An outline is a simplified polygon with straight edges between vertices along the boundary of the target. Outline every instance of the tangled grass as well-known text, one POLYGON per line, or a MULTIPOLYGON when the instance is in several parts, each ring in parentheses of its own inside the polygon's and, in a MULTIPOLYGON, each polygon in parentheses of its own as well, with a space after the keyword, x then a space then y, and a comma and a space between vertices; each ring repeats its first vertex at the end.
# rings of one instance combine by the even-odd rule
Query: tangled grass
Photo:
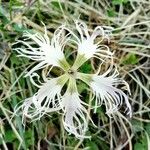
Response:
MULTIPOLYGON (((114 0, 110 1, 106 0, 76 0, 72 1, 68 0, 18 0, 0 1, 0 2, 0 148, 5 149, 22 149, 63 150, 79 150, 83 149, 98 150, 105 150, 109 149, 114 150, 119 150, 123 149, 130 150, 150 150, 150 78, 149 74, 150 64, 150 0, 114 0), (68 25, 73 29, 74 27, 73 20, 78 19, 85 22, 89 27, 91 32, 98 25, 114 27, 112 38, 108 44, 108 45, 115 53, 115 65, 117 66, 120 73, 130 86, 131 94, 129 98, 132 107, 133 115, 131 119, 124 114, 119 113, 110 118, 105 113, 105 107, 100 107, 95 115, 90 109, 88 111, 97 127, 94 127, 90 121, 89 124, 88 135, 91 135, 91 139, 78 140, 73 136, 67 134, 62 126, 60 115, 54 113, 50 119, 48 115, 35 122, 31 122, 27 117, 25 126, 22 125, 21 115, 13 116, 15 106, 26 98, 33 95, 37 89, 29 82, 29 78, 24 78, 25 72, 34 64, 27 59, 23 58, 17 58, 16 53, 12 50, 14 42, 21 37, 25 30, 34 30, 45 33, 42 22, 44 22, 48 30, 48 34, 51 38, 55 29, 63 23, 68 25)), ((82 66, 81 71, 89 73, 92 69, 96 70, 97 68, 95 61, 91 61, 82 66)), ((78 90, 82 93, 88 102, 89 98, 84 90, 87 87, 82 83, 78 90)), ((66 55, 69 59, 69 54, 73 50, 68 48, 66 55)), ((59 70, 53 70, 54 76, 59 73, 59 70)), ((106 70, 108 66, 102 66, 101 70, 106 70)))

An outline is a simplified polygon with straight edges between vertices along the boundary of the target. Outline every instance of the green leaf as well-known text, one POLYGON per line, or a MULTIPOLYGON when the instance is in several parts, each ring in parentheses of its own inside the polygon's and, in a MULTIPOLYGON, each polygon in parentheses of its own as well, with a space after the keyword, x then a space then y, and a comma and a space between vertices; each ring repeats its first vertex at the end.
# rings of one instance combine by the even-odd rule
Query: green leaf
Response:
POLYGON ((90 62, 86 62, 80 67, 80 71, 84 73, 90 73, 92 69, 91 63, 90 62))
POLYGON ((145 129, 149 136, 150 136, 150 124, 146 124, 145 127, 145 129))
POLYGON ((27 29, 23 27, 18 25, 19 24, 14 24, 13 27, 15 31, 23 33, 25 31, 27 31, 27 29))
POLYGON ((114 0, 111 2, 115 5, 119 5, 124 3, 125 4, 129 1, 127 0, 114 0))
POLYGON ((114 9, 111 8, 107 10, 107 13, 109 17, 115 17, 116 15, 116 13, 114 9))
POLYGON ((32 143, 31 137, 33 136, 32 133, 33 131, 30 129, 24 133, 26 144, 27 148, 28 147, 32 145, 32 143))
POLYGON ((12 130, 7 130, 5 134, 5 142, 12 142, 16 139, 16 135, 14 134, 12 130))
POLYGON ((0 17, 1 23, 0 24, 0 28, 3 29, 2 27, 8 24, 10 21, 6 16, 7 12, 4 8, 0 6, 0 17))
POLYGON ((92 141, 88 142, 86 145, 88 148, 88 150, 99 150, 99 149, 96 143, 92 141))
POLYGON ((13 64, 17 65, 21 65, 22 63, 23 62, 19 61, 18 57, 15 56, 17 55, 12 54, 10 58, 12 64, 15 65, 13 64))
POLYGON ((138 132, 142 132, 143 130, 143 123, 137 120, 132 120, 131 123, 133 127, 133 130, 136 134, 138 132))
POLYGON ((136 65, 134 64, 138 63, 138 59, 136 55, 132 53, 130 53, 122 60, 122 64, 127 65, 136 65))
POLYGON ((108 118, 106 114, 105 113, 104 109, 102 107, 98 107, 100 108, 97 108, 96 112, 98 115, 100 119, 101 117, 102 122, 108 122, 108 118))
POLYGON ((135 143, 134 148, 134 150, 147 150, 147 140, 145 136, 144 136, 142 137, 141 137, 139 141, 136 142, 138 143, 135 143))
POLYGON ((17 55, 16 54, 12 54, 10 58, 10 60, 13 65, 17 65, 17 66, 28 63, 29 61, 29 59, 21 57, 17 57, 17 55))
POLYGON ((145 147, 144 149, 142 143, 136 143, 134 147, 134 150, 145 150, 145 147))
POLYGON ((62 3, 58 4, 60 3, 56 1, 52 1, 51 4, 53 7, 53 8, 57 10, 61 10, 60 6, 60 4, 62 8, 65 9, 64 3, 62 3))
POLYGON ((24 3, 19 0, 11 0, 11 4, 14 6, 22 6, 24 3))
POLYGON ((87 87, 87 86, 84 82, 78 81, 78 85, 81 85, 79 86, 78 87, 78 92, 80 93, 84 91, 87 87))

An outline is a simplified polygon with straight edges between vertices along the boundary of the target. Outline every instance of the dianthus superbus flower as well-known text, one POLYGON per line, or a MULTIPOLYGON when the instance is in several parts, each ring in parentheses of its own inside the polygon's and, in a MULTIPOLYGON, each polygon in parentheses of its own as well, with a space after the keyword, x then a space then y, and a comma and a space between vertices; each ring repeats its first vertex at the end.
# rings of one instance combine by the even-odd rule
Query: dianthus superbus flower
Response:
POLYGON ((52 112, 58 112, 63 115, 62 120, 64 127, 69 133, 74 135, 78 138, 89 138, 86 134, 88 127, 88 120, 92 121, 89 113, 87 110, 87 106, 91 108, 95 108, 95 112, 101 105, 104 105, 106 109, 106 114, 110 116, 119 110, 124 103, 125 110, 130 117, 131 115, 131 107, 129 102, 128 97, 125 93, 120 87, 124 86, 129 93, 129 87, 127 83, 123 79, 119 78, 119 74, 116 68, 114 69, 112 61, 113 59, 113 54, 107 45, 104 44, 103 40, 105 39, 109 41, 109 37, 111 33, 112 27, 103 27, 99 26, 95 28, 92 34, 89 33, 87 26, 84 22, 76 21, 75 23, 76 31, 72 30, 64 26, 61 26, 55 31, 53 36, 50 40, 47 34, 46 27, 45 28, 45 33, 46 34, 42 35, 38 33, 33 34, 28 32, 23 35, 27 37, 28 41, 18 41, 26 47, 17 48, 15 49, 21 56, 29 58, 37 62, 37 65, 32 68, 26 75, 30 77, 31 82, 38 88, 37 92, 31 97, 26 99, 20 107, 23 111, 23 118, 28 117, 34 120, 40 119, 43 115, 48 114, 52 112), (84 64, 88 60, 92 58, 100 60, 98 65, 104 64, 106 59, 109 59, 110 66, 108 70, 103 73, 99 72, 95 74, 87 74, 79 72, 80 66, 84 64), (94 94, 92 99, 96 105, 90 106, 85 103, 84 99, 78 91, 78 84, 77 80, 82 81, 88 85, 90 90, 94 94), (65 57, 64 50, 65 52, 65 45, 72 40, 75 45, 77 54, 72 66, 68 63, 65 57), (51 68, 58 67, 62 70, 60 75, 54 78, 51 76, 47 77, 47 75, 44 70, 42 76, 44 81, 42 84, 39 80, 40 76, 38 74, 38 69, 43 69, 48 66, 50 69, 49 73, 51 74, 51 68), (38 84, 34 78, 36 76, 39 82, 38 84))

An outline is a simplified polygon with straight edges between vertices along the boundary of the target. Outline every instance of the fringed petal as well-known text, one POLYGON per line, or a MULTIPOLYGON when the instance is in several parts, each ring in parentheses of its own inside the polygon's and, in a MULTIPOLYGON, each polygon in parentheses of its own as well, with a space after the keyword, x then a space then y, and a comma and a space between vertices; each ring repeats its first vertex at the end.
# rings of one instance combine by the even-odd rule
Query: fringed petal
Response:
POLYGON ((36 120, 41 118, 44 115, 50 112, 52 112, 57 111, 61 109, 60 105, 61 97, 61 91, 64 85, 67 81, 68 80, 65 75, 61 75, 63 76, 49 80, 48 79, 45 83, 41 83, 41 85, 39 88, 38 92, 34 94, 34 96, 27 99, 24 102, 19 108, 22 108, 23 112, 23 116, 25 116, 32 119, 36 120))
MULTIPOLYGON (((103 27, 100 26, 96 27, 91 35, 89 33, 88 28, 86 24, 82 22, 76 21, 77 22, 76 24, 76 28, 79 33, 81 37, 81 41, 78 44, 78 53, 79 51, 80 55, 83 55, 84 54, 87 59, 89 59, 96 56, 96 55, 102 51, 98 50, 101 49, 99 44, 105 39, 106 36, 108 38, 110 34, 108 34, 108 28, 106 33, 106 31, 105 31, 103 27), (101 37, 101 40, 96 43, 95 40, 98 36, 101 37)), ((101 58, 104 58, 108 56, 110 57, 113 53, 110 52, 110 49, 109 51, 107 46, 103 44, 106 50, 105 53, 104 57, 101 58)), ((98 55, 99 57, 100 59, 102 55, 98 55)))
POLYGON ((86 24, 82 22, 78 21, 75 22, 76 26, 76 30, 78 31, 79 35, 80 36, 78 36, 71 32, 70 33, 74 38, 76 40, 71 40, 76 42, 74 43, 78 45, 77 51, 78 53, 77 58, 81 56, 82 56, 83 61, 80 61, 81 63, 80 65, 78 60, 77 62, 76 60, 73 66, 73 69, 78 69, 84 62, 93 57, 98 59, 102 61, 101 62, 105 61, 106 58, 112 58, 113 53, 110 50, 108 46, 102 43, 104 39, 108 39, 110 34, 108 34, 108 31, 105 32, 104 28, 100 26, 96 27, 91 35, 90 34, 88 30, 88 28, 86 24), (96 38, 99 36, 101 39, 97 42, 96 43, 96 38))
POLYGON ((113 74, 108 76, 109 72, 110 74, 110 69, 108 72, 101 75, 93 75, 92 80, 93 80, 90 84, 91 87, 96 97, 96 102, 95 104, 96 108, 102 104, 103 103, 105 104, 106 108, 107 114, 110 115, 115 112, 124 104, 126 104, 126 109, 124 110, 128 113, 127 114, 131 116, 132 114, 131 106, 128 100, 128 96, 120 89, 116 87, 120 85, 121 85, 125 86, 128 91, 129 89, 129 87, 127 83, 122 79, 117 77, 118 75, 118 73, 116 69, 113 74))
POLYGON ((78 93, 70 93, 66 92, 62 99, 61 106, 64 111, 64 115, 63 120, 64 127, 70 134, 74 134, 77 138, 89 138, 89 136, 85 136, 85 133, 87 129, 88 125, 87 118, 85 117, 88 117, 88 113, 83 104, 80 98, 79 97, 78 93))
POLYGON ((47 66, 58 66, 64 70, 67 68, 63 68, 64 64, 61 65, 61 61, 62 62, 69 66, 65 60, 65 57, 63 51, 65 44, 69 37, 69 35, 65 35, 64 31, 66 30, 62 27, 62 26, 58 28, 54 34, 54 35, 50 42, 50 40, 48 37, 46 28, 44 25, 45 29, 45 34, 43 35, 39 34, 41 33, 32 34, 28 32, 25 32, 23 36, 27 38, 26 39, 25 41, 19 40, 16 43, 16 44, 21 43, 26 47, 22 48, 17 48, 13 49, 15 50, 20 54, 19 56, 27 57, 28 58, 35 61, 39 62, 40 65, 37 65, 33 70, 29 71, 28 76, 32 74, 34 71, 38 70, 47 66), (29 41, 33 41, 32 43, 29 41))

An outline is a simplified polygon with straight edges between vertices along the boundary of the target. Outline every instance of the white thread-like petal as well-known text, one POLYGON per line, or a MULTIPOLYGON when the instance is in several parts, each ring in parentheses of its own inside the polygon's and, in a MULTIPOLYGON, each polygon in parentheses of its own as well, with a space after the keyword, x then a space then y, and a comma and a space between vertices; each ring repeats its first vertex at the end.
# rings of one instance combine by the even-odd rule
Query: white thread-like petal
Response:
POLYGON ((18 56, 21 56, 29 58, 32 60, 40 62, 35 67, 30 70, 26 76, 30 76, 31 74, 37 70, 38 70, 50 65, 53 66, 57 66, 62 68, 63 69, 64 69, 62 64, 61 66, 61 61, 65 59, 63 51, 64 47, 65 44, 68 39, 68 35, 64 36, 63 35, 64 32, 63 25, 56 30, 52 39, 50 40, 47 34, 46 27, 45 28, 45 34, 42 36, 40 33, 32 34, 28 32, 24 32, 24 37, 28 40, 26 41, 19 40, 17 43, 21 43, 26 47, 24 48, 17 48, 13 49, 16 50, 20 55, 18 56), (33 41, 32 43, 30 42, 33 41))
POLYGON ((108 46, 106 49, 107 50, 102 52, 101 49, 102 49, 101 46, 102 45, 103 48, 103 45, 106 46, 106 45, 102 44, 100 46, 99 43, 100 43, 106 38, 108 39, 109 37, 108 32, 109 31, 105 32, 104 28, 99 26, 95 28, 92 34, 90 36, 87 25, 84 22, 76 21, 76 28, 79 33, 80 37, 75 36, 76 40, 77 38, 78 48, 78 52, 80 55, 84 55, 87 59, 89 59, 93 57, 99 58, 100 59, 104 59, 106 57, 110 57, 114 54, 109 50, 108 46), (95 39, 99 36, 100 36, 101 40, 97 42, 95 42, 95 39))
POLYGON ((66 92, 62 99, 61 104, 61 106, 64 111, 64 115, 63 120, 64 127, 70 134, 74 134, 77 138, 90 138, 87 136, 85 136, 85 132, 86 132, 88 125, 88 121, 87 123, 86 117, 88 116, 88 112, 87 111, 83 105, 83 103, 79 97, 79 95, 76 91, 76 93, 72 93, 66 92))
POLYGON ((90 84, 91 87, 96 97, 95 107, 101 106, 104 101, 104 103, 106 107, 107 114, 110 115, 114 112, 118 110, 125 102, 126 105, 126 109, 127 113, 131 118, 132 113, 131 106, 128 100, 128 96, 120 89, 116 87, 119 85, 124 85, 128 91, 129 89, 129 87, 127 83, 122 79, 117 77, 118 75, 118 73, 116 69, 113 74, 108 76, 109 72, 110 73, 110 69, 108 72, 101 75, 93 75, 92 77, 92 81, 90 84))
POLYGON ((60 104, 61 95, 61 91, 63 86, 67 81, 67 78, 64 76, 60 76, 60 77, 48 80, 46 81, 48 82, 43 83, 41 87, 39 88, 38 92, 34 94, 34 96, 27 99, 24 102, 24 103, 19 107, 23 109, 23 115, 30 118, 35 119, 40 119, 43 115, 48 113, 51 112, 57 111, 61 109, 60 104), (61 83, 60 85, 58 81, 61 81, 61 83))

